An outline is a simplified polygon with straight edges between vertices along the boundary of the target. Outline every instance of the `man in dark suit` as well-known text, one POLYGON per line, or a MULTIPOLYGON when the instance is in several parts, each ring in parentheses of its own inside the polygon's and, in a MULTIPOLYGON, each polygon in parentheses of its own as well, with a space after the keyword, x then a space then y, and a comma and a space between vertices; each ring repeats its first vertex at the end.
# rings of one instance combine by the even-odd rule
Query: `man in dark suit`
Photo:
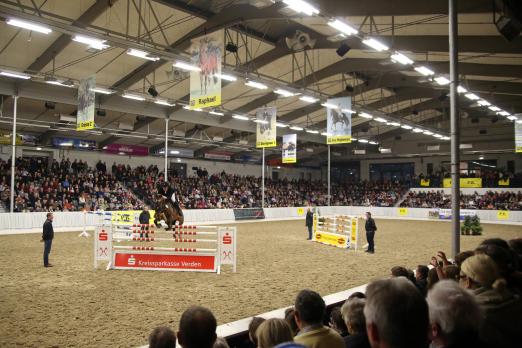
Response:
POLYGON ((368 244, 368 249, 365 251, 369 253, 374 253, 374 240, 375 232, 377 229, 374 219, 371 217, 371 213, 367 211, 366 216, 366 222, 365 224, 366 236, 368 244))
POLYGON ((41 241, 44 243, 44 253, 43 255, 44 267, 50 267, 54 266, 48 262, 49 254, 51 251, 52 242, 54 237, 54 232, 52 223, 53 221, 53 214, 49 212, 48 214, 47 212, 47 219, 44 224, 43 227, 43 232, 41 241))
POLYGON ((310 207, 307 208, 306 219, 306 224, 308 231, 308 239, 306 240, 311 240, 312 238, 313 219, 313 213, 310 207))

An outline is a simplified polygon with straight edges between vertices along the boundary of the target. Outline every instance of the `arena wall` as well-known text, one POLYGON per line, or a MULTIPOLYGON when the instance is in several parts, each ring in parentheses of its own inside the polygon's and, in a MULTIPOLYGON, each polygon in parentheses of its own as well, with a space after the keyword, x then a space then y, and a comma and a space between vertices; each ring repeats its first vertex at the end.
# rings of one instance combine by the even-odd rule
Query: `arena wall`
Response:
MULTIPOLYGON (((439 220, 432 213, 438 209, 409 208, 403 209, 395 207, 334 206, 333 206, 331 207, 317 207, 322 215, 341 214, 363 216, 365 212, 370 211, 377 218, 425 219, 439 220)), ((0 234, 27 233, 39 233, 46 218, 46 213, 0 213, 0 234)), ((85 225, 91 230, 97 221, 95 216, 78 212, 56 212, 53 224, 57 232, 72 231, 82 231, 85 225)), ((233 209, 195 209, 193 210, 185 210, 185 223, 195 224, 216 223, 236 223, 233 209)), ((500 214, 495 210, 476 210, 477 214, 483 222, 510 224, 522 224, 522 211, 509 211, 507 216, 500 214)), ((304 209, 296 207, 288 208, 264 208, 266 220, 277 220, 304 219, 304 209)), ((244 222, 252 222, 251 219, 244 222)))

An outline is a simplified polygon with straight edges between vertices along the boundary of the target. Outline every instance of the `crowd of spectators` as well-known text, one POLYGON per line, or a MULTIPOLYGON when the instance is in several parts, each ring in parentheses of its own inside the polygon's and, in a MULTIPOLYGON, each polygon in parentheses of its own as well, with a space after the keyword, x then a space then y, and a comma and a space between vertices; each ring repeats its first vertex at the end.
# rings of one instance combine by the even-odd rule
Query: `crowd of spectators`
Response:
MULTIPOLYGON (((355 292, 339 306, 327 309, 324 300, 317 292, 307 289, 300 291, 295 298, 294 306, 286 310, 284 318, 271 318, 266 320, 255 316, 248 327, 248 337, 238 347, 287 348, 447 348, 511 348, 520 347, 522 334, 522 238, 509 241, 494 238, 484 240, 476 249, 462 252, 451 262, 442 251, 433 257, 429 265, 418 265, 415 272, 401 266, 392 267, 388 278, 375 280, 369 283, 365 293, 355 292)), ((216 336, 216 319, 209 309, 201 307, 191 307, 182 314, 177 334, 169 327, 156 327, 149 337, 150 348, 176 348, 176 339, 185 348, 214 348, 229 347, 225 339, 216 336)))
MULTIPOLYGON (((157 200, 157 182, 163 180, 163 174, 156 165, 132 167, 128 165, 112 163, 110 170, 104 162, 99 161, 94 167, 89 167, 85 161, 64 159, 48 161, 41 158, 18 158, 16 162, 15 212, 50 211, 107 210, 119 210, 140 209, 146 204, 154 207, 157 200)), ((184 209, 230 208, 242 208, 261 207, 261 177, 230 174, 225 172, 210 174, 206 169, 196 168, 194 175, 186 178, 174 174, 168 178, 176 191, 184 209)), ((343 205, 386 207, 396 206, 400 202, 400 207, 441 208, 450 208, 451 199, 441 191, 419 192, 410 192, 405 196, 409 187, 399 181, 387 182, 360 181, 356 182, 347 181, 342 183, 332 183, 331 205, 343 205)), ((265 207, 280 207, 303 206, 309 204, 320 206, 328 204, 327 184, 321 181, 299 180, 291 180, 284 178, 279 180, 265 179, 265 207)), ((484 194, 461 195, 461 207, 467 209, 497 209, 522 210, 522 193, 490 191, 484 194)), ((10 186, 10 161, 0 161, 0 201, 5 207, 9 208, 10 186)))
MULTIPOLYGON (((64 159, 59 162, 53 159, 50 164, 42 158, 18 158, 15 163, 16 173, 14 212, 72 211, 89 210, 122 210, 141 209, 145 204, 130 191, 113 175, 107 172, 104 164, 99 162, 96 169, 88 167, 87 162, 64 159)), ((0 161, 0 198, 5 206, 9 208, 10 198, 10 161, 0 161)))
MULTIPOLYGON (((522 173, 514 173, 497 169, 486 169, 482 168, 479 170, 473 170, 461 171, 460 176, 462 178, 481 178, 483 187, 488 187, 492 188, 497 187, 522 187, 522 173), (501 185, 499 181, 504 181, 505 183, 501 185)), ((442 187, 443 181, 444 179, 451 178, 451 173, 446 170, 440 170, 428 175, 421 174, 411 179, 411 185, 415 187, 423 186, 421 184, 421 180, 425 180, 429 181, 429 187, 442 187)))
MULTIPOLYGON (((465 209, 496 210, 522 210, 522 192, 504 192, 488 191, 483 194, 476 193, 470 194, 461 194, 460 201, 460 208, 465 209)), ((451 208, 451 195, 445 193, 440 190, 438 191, 409 191, 400 204, 401 207, 426 208, 451 208)))

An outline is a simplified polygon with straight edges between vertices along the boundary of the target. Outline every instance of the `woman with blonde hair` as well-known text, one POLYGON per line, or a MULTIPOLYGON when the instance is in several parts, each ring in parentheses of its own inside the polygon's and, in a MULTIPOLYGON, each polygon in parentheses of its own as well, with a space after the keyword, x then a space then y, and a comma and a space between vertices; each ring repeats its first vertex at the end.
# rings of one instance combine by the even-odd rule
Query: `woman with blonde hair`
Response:
POLYGON ((283 319, 272 318, 265 321, 260 325, 256 332, 257 338, 258 348, 271 348, 281 343, 289 342, 293 342, 293 337, 291 329, 288 323, 283 319))
POLYGON ((484 323, 480 331, 481 339, 487 344, 499 348, 505 348, 518 347, 522 339, 522 321, 520 318, 522 311, 522 304, 520 296, 514 294, 507 289, 507 284, 504 278, 500 277, 498 268, 494 261, 488 256, 484 254, 477 254, 466 259, 462 264, 459 278, 459 282, 462 287, 473 292, 478 303, 484 315, 484 323))

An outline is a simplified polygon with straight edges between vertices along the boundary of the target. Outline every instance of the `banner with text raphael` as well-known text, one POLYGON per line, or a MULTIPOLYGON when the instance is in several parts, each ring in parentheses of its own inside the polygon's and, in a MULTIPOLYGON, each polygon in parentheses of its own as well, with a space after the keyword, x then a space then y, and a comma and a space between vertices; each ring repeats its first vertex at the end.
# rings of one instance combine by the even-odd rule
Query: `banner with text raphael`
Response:
POLYGON ((94 129, 95 127, 94 117, 95 109, 95 93, 93 89, 96 87, 96 82, 95 75, 94 75, 82 80, 81 80, 79 85, 78 92, 78 98, 77 121, 77 126, 76 130, 80 131, 83 130, 94 129))
POLYGON ((515 149, 516 153, 522 153, 522 124, 520 119, 515 122, 514 121, 515 129, 515 149))
POLYGON ((351 137, 351 97, 343 97, 341 98, 327 99, 327 144, 337 144, 350 143, 352 142, 351 137))
POLYGON ((223 49, 223 45, 219 31, 211 34, 192 40, 192 45, 190 50, 191 54, 191 62, 196 68, 190 72, 190 108, 195 109, 221 105, 221 61, 223 49))
POLYGON ((276 138, 276 107, 268 107, 266 108, 261 108, 256 111, 256 120, 257 124, 256 139, 256 147, 259 148, 270 147, 274 147, 277 145, 276 138))

